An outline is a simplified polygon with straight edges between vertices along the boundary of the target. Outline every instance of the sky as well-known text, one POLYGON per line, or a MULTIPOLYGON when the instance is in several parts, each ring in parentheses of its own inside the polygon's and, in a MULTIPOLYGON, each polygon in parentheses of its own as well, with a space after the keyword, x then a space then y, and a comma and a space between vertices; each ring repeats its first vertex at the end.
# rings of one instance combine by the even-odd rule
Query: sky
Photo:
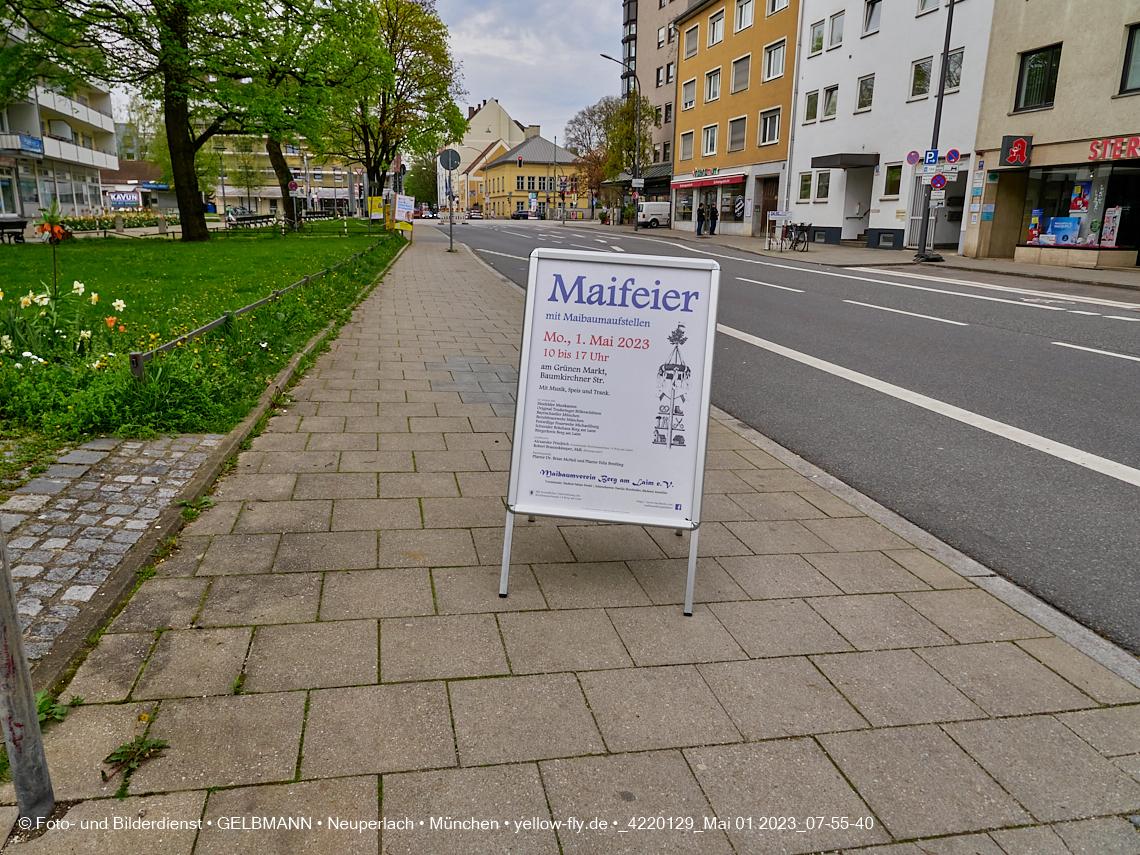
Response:
POLYGON ((601 52, 620 58, 622 0, 437 0, 437 9, 449 30, 452 53, 463 66, 463 87, 468 93, 458 104, 466 117, 467 107, 495 97, 511 117, 524 125, 539 124, 543 138, 563 137, 564 124, 579 110, 598 101, 604 94, 619 95, 621 67, 598 56, 601 52))

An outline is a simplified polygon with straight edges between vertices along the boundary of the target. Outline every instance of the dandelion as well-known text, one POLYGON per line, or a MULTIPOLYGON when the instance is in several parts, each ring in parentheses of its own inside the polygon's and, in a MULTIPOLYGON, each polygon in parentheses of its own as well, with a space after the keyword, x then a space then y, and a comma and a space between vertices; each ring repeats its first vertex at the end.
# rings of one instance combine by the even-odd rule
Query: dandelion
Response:
POLYGON ((72 293, 75 295, 83 295, 85 291, 85 285, 78 281, 74 281, 73 286, 72 293))
POLYGON ((117 311, 121 312, 125 309, 126 303, 121 299, 113 301, 112 305, 117 311))
POLYGON ((106 325, 107 323, 108 328, 112 328, 116 322, 117 318, 112 316, 105 318, 106 325))
POLYGON ((91 304, 94 305, 98 303, 99 297, 98 293, 93 292, 91 296, 91 304))

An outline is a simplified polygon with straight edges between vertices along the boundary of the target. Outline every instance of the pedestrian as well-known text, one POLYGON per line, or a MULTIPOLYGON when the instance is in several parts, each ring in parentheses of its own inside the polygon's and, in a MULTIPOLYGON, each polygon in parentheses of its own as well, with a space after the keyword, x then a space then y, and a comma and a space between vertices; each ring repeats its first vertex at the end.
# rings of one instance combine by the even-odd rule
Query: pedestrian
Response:
POLYGON ((709 212, 709 236, 715 235, 715 231, 718 220, 718 211, 716 205, 710 205, 709 212))
POLYGON ((705 220, 705 208, 703 204, 699 204, 697 211, 697 216, 696 235, 701 236, 705 220))

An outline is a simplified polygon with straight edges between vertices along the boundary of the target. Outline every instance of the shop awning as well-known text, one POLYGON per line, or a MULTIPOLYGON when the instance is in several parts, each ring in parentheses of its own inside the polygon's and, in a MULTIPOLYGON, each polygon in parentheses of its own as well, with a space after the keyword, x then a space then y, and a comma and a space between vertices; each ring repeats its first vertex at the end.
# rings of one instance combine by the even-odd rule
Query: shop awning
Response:
POLYGON ((840 153, 836 154, 816 157, 811 158, 811 169, 827 169, 831 168, 848 169, 871 167, 879 165, 880 157, 879 153, 840 153))
POLYGON ((685 180, 675 180, 671 182, 671 186, 675 188, 687 188, 709 186, 715 186, 739 183, 744 181, 746 176, 742 174, 725 176, 722 175, 685 180))

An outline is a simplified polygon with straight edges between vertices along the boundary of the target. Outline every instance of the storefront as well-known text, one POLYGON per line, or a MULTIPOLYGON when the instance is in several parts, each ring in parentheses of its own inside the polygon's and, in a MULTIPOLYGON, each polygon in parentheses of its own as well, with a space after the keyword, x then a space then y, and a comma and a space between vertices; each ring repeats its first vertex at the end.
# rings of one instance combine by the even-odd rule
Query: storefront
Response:
MULTIPOLYGON (((718 214, 717 230, 725 234, 745 234, 747 176, 743 171, 726 175, 723 171, 710 169, 706 170, 695 170, 692 174, 675 178, 672 183, 673 190, 674 227, 684 230, 695 230, 698 209, 702 206, 708 212, 715 208, 718 214)), ((706 212, 704 232, 708 230, 709 217, 706 212)))

